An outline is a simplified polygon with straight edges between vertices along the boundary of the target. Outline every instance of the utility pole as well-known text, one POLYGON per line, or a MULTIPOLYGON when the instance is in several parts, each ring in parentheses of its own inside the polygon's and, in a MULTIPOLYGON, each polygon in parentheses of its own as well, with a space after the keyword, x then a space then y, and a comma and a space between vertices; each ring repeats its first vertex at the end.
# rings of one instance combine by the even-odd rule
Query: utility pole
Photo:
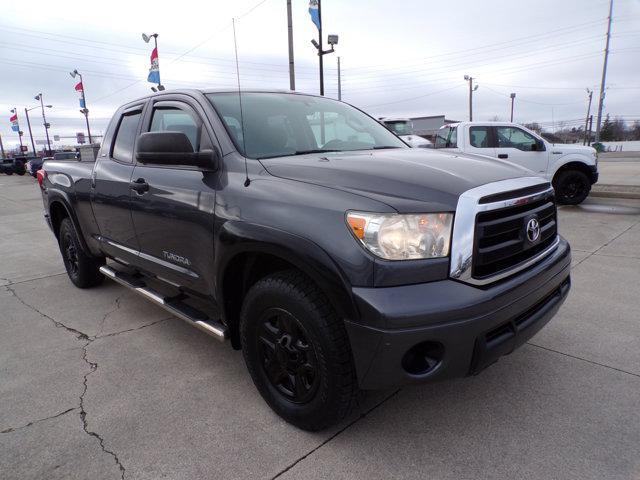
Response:
POLYGON ((599 142, 600 138, 601 125, 603 106, 605 94, 606 75, 609 51, 612 17, 613 0, 610 0, 609 8, 608 25, 607 29, 605 49, 601 83, 596 126, 595 142, 599 142))
POLYGON ((338 84, 338 100, 341 101, 342 94, 341 93, 341 60, 339 55, 337 58, 337 64, 338 84))
POLYGON ((28 113, 29 109, 28 110, 25 106, 25 115, 27 122, 28 127, 32 146, 32 148, 34 156, 37 156, 35 145, 33 137, 32 130, 28 113))
POLYGON ((510 120, 513 124, 514 112, 514 102, 516 95, 516 93, 512 93, 510 94, 511 102, 511 107, 510 120))
POLYGON ((293 38, 292 15, 292 9, 291 0, 287 0, 287 8, 288 30, 288 38, 289 60, 289 68, 290 90, 295 91, 295 82, 294 59, 293 38))
POLYGON ((589 122, 591 102, 592 102, 593 91, 588 88, 587 89, 589 102, 588 100, 588 106, 587 113, 585 121, 585 134, 584 138, 583 145, 587 145, 588 144, 590 139, 589 138, 587 132, 589 122))
POLYGON ((3 144, 2 140, 2 136, 0 134, 0 150, 1 156, 4 160, 5 156, 5 153, 3 144))
POLYGON ((469 121, 473 121, 473 92, 477 90, 478 89, 478 85, 477 84, 474 88, 473 83, 473 77, 472 77, 468 75, 464 75, 464 79, 469 83, 469 121))
POLYGON ((589 119, 588 138, 589 139, 588 141, 590 142, 592 136, 593 130, 593 115, 590 115, 589 119))

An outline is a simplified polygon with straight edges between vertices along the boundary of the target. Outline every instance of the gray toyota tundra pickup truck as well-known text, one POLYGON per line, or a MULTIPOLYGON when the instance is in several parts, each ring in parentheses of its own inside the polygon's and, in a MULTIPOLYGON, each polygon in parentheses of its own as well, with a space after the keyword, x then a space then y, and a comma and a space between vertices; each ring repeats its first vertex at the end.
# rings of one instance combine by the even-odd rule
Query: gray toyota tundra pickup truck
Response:
POLYGON ((360 391, 474 375, 527 341, 554 316, 570 289, 570 246, 558 233, 554 190, 548 182, 513 164, 487 158, 410 148, 374 119, 350 105, 327 98, 284 92, 167 91, 122 105, 111 120, 95 162, 48 160, 39 176, 46 217, 58 241, 69 279, 80 288, 97 286, 107 277, 142 295, 193 326, 240 349, 258 391, 275 412, 294 425, 307 430, 320 430, 347 416, 360 391))

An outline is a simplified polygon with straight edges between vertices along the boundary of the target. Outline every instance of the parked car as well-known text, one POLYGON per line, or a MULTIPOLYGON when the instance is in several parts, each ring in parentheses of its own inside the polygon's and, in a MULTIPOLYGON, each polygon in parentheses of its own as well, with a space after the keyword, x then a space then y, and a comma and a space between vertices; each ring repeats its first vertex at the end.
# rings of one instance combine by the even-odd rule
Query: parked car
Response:
POLYGON ((41 169, 44 162, 48 160, 75 160, 79 158, 78 152, 72 151, 64 151, 60 152, 55 152, 52 157, 44 157, 40 158, 36 157, 27 163, 27 172, 35 178, 36 178, 37 172, 41 169))
POLYGON ((7 175, 13 175, 14 173, 21 176, 26 173, 25 166, 26 157, 15 157, 13 158, 8 158, 1 160, 0 167, 0 173, 3 173, 7 175))
POLYGON ((99 285, 106 276, 216 338, 242 350, 245 362, 258 391, 275 412, 301 429, 320 430, 347 416, 360 389, 375 389, 476 374, 527 341, 552 318, 569 293, 571 256, 569 244, 558 234, 554 193, 549 182, 514 164, 483 157, 471 160, 450 152, 410 148, 377 121, 350 105, 327 98, 293 93, 259 92, 239 92, 183 90, 163 92, 124 104, 110 121, 96 162, 47 161, 39 175, 46 218, 57 239, 69 279, 80 289, 99 285))
POLYGON ((413 133, 413 124, 411 119, 405 118, 382 117, 380 120, 385 126, 410 146, 416 148, 432 148, 433 146, 431 141, 413 133))
POLYGON ((28 174, 35 178, 36 178, 38 172, 42 167, 43 162, 48 159, 53 159, 53 157, 29 157, 25 167, 28 174))
POLYGON ((599 174, 596 150, 592 147, 570 144, 554 144, 544 139, 534 132, 520 125, 506 122, 460 122, 460 123, 443 126, 437 135, 435 147, 452 151, 485 155, 506 160, 529 169, 544 178, 552 182, 559 203, 575 205, 584 201, 590 192, 591 186, 597 182, 599 174))

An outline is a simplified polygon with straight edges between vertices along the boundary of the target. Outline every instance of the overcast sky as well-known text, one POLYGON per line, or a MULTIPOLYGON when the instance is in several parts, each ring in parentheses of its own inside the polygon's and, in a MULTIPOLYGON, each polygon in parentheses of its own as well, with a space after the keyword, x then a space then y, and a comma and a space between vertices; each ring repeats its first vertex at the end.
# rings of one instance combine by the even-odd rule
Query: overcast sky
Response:
MULTIPOLYGON (((462 75, 472 74, 480 88, 474 95, 474 119, 509 118, 510 92, 516 92, 515 120, 520 122, 539 121, 546 126, 577 123, 586 115, 587 87, 595 90, 593 107, 597 104, 609 0, 496 0, 442 1, 322 0, 324 34, 335 33, 341 36, 335 54, 324 56, 326 94, 337 97, 336 57, 340 54, 343 68, 343 99, 376 115, 418 116, 443 114, 452 119, 468 118, 468 87, 462 75)), ((203 2, 182 0, 168 9, 169 2, 142 2, 115 0, 108 2, 32 1, 3 3, 0 24, 0 130, 6 148, 18 142, 9 125, 10 109, 18 106, 25 143, 29 141, 23 107, 37 106, 34 95, 43 92, 51 127, 50 134, 73 135, 84 128, 73 80, 67 73, 76 67, 83 75, 93 133, 101 133, 116 106, 150 92, 146 77, 152 47, 141 40, 141 32, 158 33, 161 80, 168 89, 184 87, 231 87, 235 85, 231 18, 236 16, 242 87, 289 88, 286 10, 286 0, 244 0, 203 2)), ((605 112, 631 120, 640 118, 640 0, 614 0, 614 18, 608 74, 605 112)), ((308 0, 292 0, 297 90, 318 93, 318 58, 310 41, 318 34, 308 14, 308 0)), ((40 110, 30 112, 35 138, 45 138, 40 110)))

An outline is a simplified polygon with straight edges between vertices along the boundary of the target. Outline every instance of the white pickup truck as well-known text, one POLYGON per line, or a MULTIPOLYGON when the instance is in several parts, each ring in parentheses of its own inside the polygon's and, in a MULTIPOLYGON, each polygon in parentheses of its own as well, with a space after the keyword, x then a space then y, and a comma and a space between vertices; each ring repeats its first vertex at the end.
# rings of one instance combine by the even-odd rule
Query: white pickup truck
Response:
POLYGON ((436 137, 435 147, 444 149, 493 157, 514 163, 529 169, 552 182, 559 203, 575 205, 581 203, 588 195, 592 185, 598 181, 598 170, 596 149, 590 147, 572 144, 552 144, 521 125, 507 122, 462 122, 444 126, 440 129, 436 137))

